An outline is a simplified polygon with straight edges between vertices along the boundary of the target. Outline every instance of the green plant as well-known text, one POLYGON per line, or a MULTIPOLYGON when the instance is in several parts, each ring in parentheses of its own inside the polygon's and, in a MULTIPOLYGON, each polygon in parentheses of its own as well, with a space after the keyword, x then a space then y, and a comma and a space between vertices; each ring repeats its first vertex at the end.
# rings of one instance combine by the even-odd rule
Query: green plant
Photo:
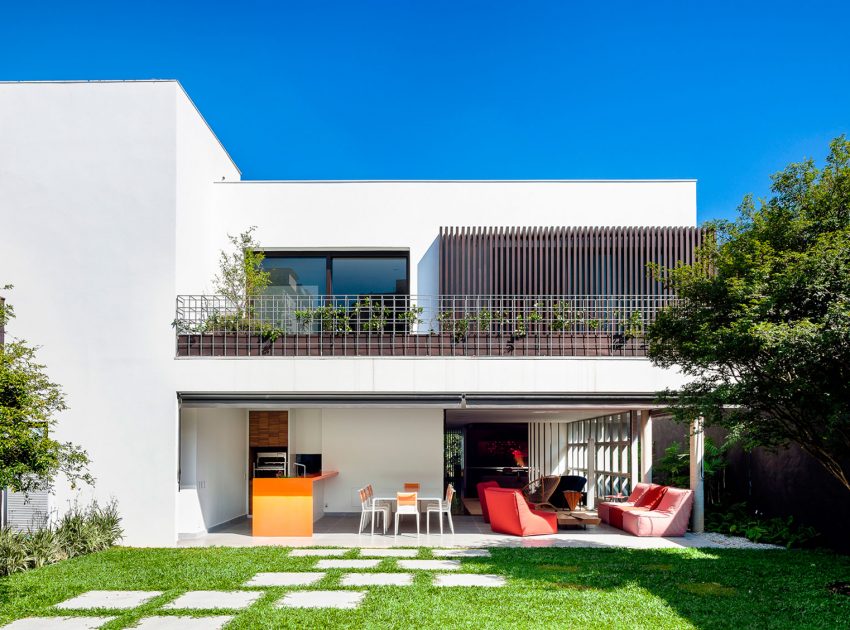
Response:
MULTIPOLYGON (((710 437, 706 437, 704 441, 703 473, 707 500, 708 504, 719 504, 723 499, 723 491, 725 487, 725 471, 728 465, 727 453, 731 445, 728 441, 718 446, 710 437)), ((660 479, 671 485, 678 487, 688 487, 690 480, 690 457, 689 450, 676 441, 665 449, 664 455, 655 463, 654 469, 658 474, 660 479)))
POLYGON ((471 322, 475 320, 475 316, 469 315, 464 315, 460 317, 456 317, 454 312, 450 311, 443 311, 438 316, 441 331, 446 332, 451 334, 455 342, 460 342, 465 338, 469 330, 471 322))
POLYGON ((45 527, 31 532, 26 538, 26 547, 29 566, 32 568, 37 568, 60 561, 66 557, 57 537, 56 533, 51 527, 45 527))
POLYGON ((820 535, 813 527, 797 523, 792 516, 778 517, 766 517, 758 511, 750 509, 744 502, 729 505, 713 506, 707 510, 705 523, 707 530, 735 536, 743 536, 754 542, 772 544, 793 548, 812 546, 820 535))
POLYGON ((487 332, 489 331, 493 321, 493 313, 487 309, 483 309, 477 314, 478 330, 483 332, 487 332))
POLYGON ((16 531, 8 527, 5 527, 0 530, 0 576, 9 575, 13 573, 26 570, 28 567, 28 559, 26 539, 25 534, 16 531))
POLYGON ((219 259, 219 270, 213 281, 213 285, 216 291, 230 302, 236 311, 236 315, 243 318, 249 318, 253 309, 252 299, 263 294, 271 280, 270 273, 262 269, 264 254, 252 233, 257 227, 253 226, 236 236, 227 235, 232 250, 228 252, 221 249, 219 259))
POLYGON ((624 323, 624 336, 626 340, 636 338, 642 336, 644 332, 644 321, 641 312, 637 311, 633 311, 626 319, 624 323))
POLYGON ((594 331, 599 329, 601 323, 599 319, 590 319, 592 320, 587 320, 586 324, 588 329, 594 331))
MULTIPOLYGON (((21 340, 8 338, 0 348, 0 488, 9 488, 24 493, 46 488, 57 475, 61 474, 73 485, 79 482, 92 484, 94 479, 87 471, 89 460, 85 451, 72 443, 56 441, 51 435, 58 414, 66 410, 65 396, 60 386, 50 380, 43 365, 37 361, 36 350, 21 340)), ((10 305, 0 303, 0 323, 7 323, 14 313, 10 305)))
POLYGON ((514 337, 521 338, 526 336, 527 332, 524 319, 522 314, 517 315, 514 329, 513 333, 514 337))
POLYGON ((424 311, 424 307, 418 306, 414 304, 408 309, 397 314, 397 319, 406 323, 411 329, 415 326, 422 323, 421 315, 424 311))
POLYGON ((322 332, 337 334, 345 334, 351 332, 350 317, 345 307, 331 304, 326 304, 312 311, 312 318, 317 319, 321 322, 321 328, 322 332))
POLYGON ((551 325, 552 331, 566 331, 572 329, 574 322, 571 310, 570 305, 558 301, 553 306, 553 320, 551 325))

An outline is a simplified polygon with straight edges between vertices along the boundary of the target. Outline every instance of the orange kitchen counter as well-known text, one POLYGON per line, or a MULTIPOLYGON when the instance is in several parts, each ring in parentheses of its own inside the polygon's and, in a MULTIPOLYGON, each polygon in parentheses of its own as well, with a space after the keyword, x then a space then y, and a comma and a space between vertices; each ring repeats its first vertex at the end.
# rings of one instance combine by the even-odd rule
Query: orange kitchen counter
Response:
POLYGON ((253 501, 252 536, 313 536, 314 500, 316 496, 316 485, 338 475, 338 471, 323 471, 304 477, 276 478, 256 478, 252 479, 253 501))

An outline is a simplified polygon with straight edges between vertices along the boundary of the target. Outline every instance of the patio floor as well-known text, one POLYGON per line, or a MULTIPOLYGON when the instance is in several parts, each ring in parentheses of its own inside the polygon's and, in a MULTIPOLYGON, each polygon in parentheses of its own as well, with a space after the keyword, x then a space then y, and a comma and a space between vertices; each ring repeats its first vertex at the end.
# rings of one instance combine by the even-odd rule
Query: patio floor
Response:
POLYGON ((394 536, 391 527, 385 536, 377 527, 374 537, 368 529, 358 536, 359 513, 327 514, 315 523, 313 537, 251 537, 251 521, 247 518, 214 528, 210 533, 196 537, 179 539, 179 547, 196 547, 219 546, 237 547, 277 545, 291 547, 361 547, 378 548, 401 547, 615 547, 642 549, 679 548, 725 548, 737 546, 734 541, 714 534, 707 535, 690 533, 680 538, 639 538, 604 524, 589 527, 585 530, 580 528, 562 529, 556 534, 524 538, 494 533, 480 516, 454 516, 455 534, 451 534, 444 521, 445 534, 440 535, 436 519, 432 519, 430 536, 425 533, 424 516, 421 523, 421 534, 417 536, 413 519, 403 519, 398 536, 394 536))

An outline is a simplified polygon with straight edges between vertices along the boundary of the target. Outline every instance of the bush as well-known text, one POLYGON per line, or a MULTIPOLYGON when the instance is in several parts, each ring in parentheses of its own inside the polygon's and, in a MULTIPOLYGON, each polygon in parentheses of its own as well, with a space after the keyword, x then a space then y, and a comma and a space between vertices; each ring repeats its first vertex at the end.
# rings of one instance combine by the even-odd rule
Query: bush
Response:
POLYGON ((47 527, 27 532, 19 532, 7 527, 0 530, 0 576, 43 566, 77 556, 104 550, 112 546, 122 538, 122 531, 116 503, 112 501, 102 508, 96 501, 86 508, 75 506, 59 520, 55 527, 47 527))
POLYGON ((737 503, 721 508, 714 508, 706 513, 706 530, 731 535, 742 536, 754 542, 780 545, 788 548, 813 547, 820 534, 812 527, 794 522, 793 516, 768 518, 756 511, 749 510, 746 503, 737 503))

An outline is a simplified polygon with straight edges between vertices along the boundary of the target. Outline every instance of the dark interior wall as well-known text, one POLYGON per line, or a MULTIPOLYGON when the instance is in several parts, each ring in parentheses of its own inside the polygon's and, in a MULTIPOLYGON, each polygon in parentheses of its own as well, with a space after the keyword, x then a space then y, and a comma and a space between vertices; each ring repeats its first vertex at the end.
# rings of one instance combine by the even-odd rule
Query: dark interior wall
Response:
MULTIPOLYGON (((752 507, 761 511, 766 515, 783 517, 791 515, 799 523, 812 526, 822 534, 826 543, 838 550, 850 553, 850 493, 815 460, 795 445, 774 453, 758 448, 749 453, 738 447, 733 447, 728 454, 729 464, 726 473, 726 493, 735 500, 749 502, 752 507)), ((687 447, 688 441, 688 428, 665 417, 653 416, 653 457, 655 462, 662 457, 666 448, 675 441, 687 447)), ((705 433, 720 445, 726 432, 711 426, 705 433)))

